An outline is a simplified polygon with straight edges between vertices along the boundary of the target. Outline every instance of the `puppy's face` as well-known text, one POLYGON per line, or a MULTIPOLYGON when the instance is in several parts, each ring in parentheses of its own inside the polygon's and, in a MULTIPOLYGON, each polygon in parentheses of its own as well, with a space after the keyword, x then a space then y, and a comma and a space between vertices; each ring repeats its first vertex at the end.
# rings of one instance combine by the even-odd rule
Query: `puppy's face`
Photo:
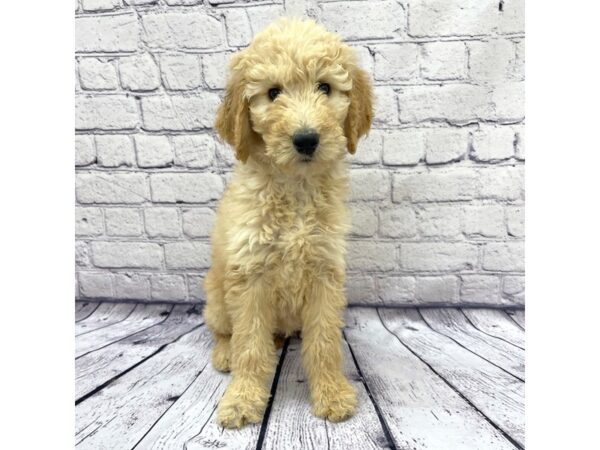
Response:
POLYGON ((372 91, 367 75, 356 64, 353 51, 335 36, 313 22, 284 19, 276 22, 257 35, 250 46, 233 57, 230 64, 230 77, 227 84, 225 98, 217 114, 216 127, 221 137, 235 148, 237 158, 243 161, 250 157, 276 166, 285 172, 300 173, 323 171, 333 162, 343 158, 346 149, 351 153, 355 152, 358 138, 369 130, 372 117, 372 91))

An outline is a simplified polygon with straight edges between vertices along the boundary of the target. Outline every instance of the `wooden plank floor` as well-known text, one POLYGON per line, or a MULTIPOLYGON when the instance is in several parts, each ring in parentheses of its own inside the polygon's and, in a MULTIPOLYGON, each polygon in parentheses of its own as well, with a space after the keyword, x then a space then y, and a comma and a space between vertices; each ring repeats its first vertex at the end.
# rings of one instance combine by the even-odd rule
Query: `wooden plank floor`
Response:
POLYGON ((415 449, 465 450, 524 448, 525 319, 523 311, 448 308, 400 309, 352 307, 347 310, 343 347, 346 374, 357 391, 359 406, 356 416, 337 425, 311 416, 306 378, 302 369, 300 353, 301 341, 295 338, 288 339, 279 354, 279 362, 272 383, 272 397, 263 422, 240 430, 224 430, 215 423, 215 409, 229 381, 229 375, 216 372, 210 365, 211 338, 197 306, 181 305, 102 304, 78 302, 75 309, 76 351, 76 415, 75 442, 80 449, 326 449, 415 449))

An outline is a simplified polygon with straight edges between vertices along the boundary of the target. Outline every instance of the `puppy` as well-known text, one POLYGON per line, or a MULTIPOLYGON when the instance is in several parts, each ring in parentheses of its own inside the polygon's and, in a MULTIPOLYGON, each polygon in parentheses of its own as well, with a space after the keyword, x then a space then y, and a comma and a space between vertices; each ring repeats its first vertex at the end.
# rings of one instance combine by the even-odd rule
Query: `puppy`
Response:
POLYGON ((205 277, 206 305, 203 317, 214 335, 213 364, 218 371, 232 371, 232 379, 218 407, 218 421, 223 427, 234 428, 261 421, 269 396, 269 382, 276 364, 274 335, 301 332, 303 365, 308 377, 313 414, 331 421, 340 421, 350 416, 356 407, 355 391, 342 373, 341 329, 346 301, 344 291, 345 267, 345 236, 349 227, 346 203, 349 173, 344 153, 355 153, 358 139, 369 130, 372 118, 372 89, 367 74, 358 67, 353 50, 315 22, 280 18, 257 35, 248 47, 231 58, 224 99, 218 110, 215 127, 222 139, 233 147, 238 160, 233 177, 219 205, 212 236, 212 266, 205 277))

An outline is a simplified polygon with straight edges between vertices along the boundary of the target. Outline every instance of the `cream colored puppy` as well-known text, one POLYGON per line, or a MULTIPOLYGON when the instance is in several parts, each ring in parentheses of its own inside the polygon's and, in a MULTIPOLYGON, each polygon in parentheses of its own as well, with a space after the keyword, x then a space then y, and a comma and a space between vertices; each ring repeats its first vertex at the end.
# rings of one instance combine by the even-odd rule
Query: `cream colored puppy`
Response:
POLYGON ((346 302, 344 291, 345 267, 345 237, 349 226, 346 202, 349 174, 344 152, 355 153, 358 138, 369 130, 372 117, 372 90, 367 74, 357 66, 353 51, 337 37, 312 21, 280 19, 258 34, 248 48, 232 56, 224 100, 217 113, 216 128, 221 137, 234 148, 238 160, 233 177, 220 203, 212 236, 212 264, 205 281, 207 302, 204 312, 206 322, 214 334, 213 365, 220 371, 232 371, 232 379, 219 405, 218 420, 224 427, 240 427, 246 422, 260 422, 269 397, 268 383, 276 364, 275 334, 289 335, 301 330, 303 364, 308 376, 313 414, 335 422, 352 415, 356 405, 355 391, 342 372, 341 330, 346 302))

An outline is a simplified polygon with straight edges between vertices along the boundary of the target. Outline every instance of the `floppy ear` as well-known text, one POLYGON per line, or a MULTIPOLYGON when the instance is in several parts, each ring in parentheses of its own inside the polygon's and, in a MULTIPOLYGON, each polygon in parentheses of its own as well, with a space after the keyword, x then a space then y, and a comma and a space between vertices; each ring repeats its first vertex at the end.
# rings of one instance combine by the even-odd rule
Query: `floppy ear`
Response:
POLYGON ((373 114, 373 97, 372 88, 367 73, 354 65, 350 72, 350 76, 352 80, 352 88, 349 94, 350 103, 345 124, 345 133, 347 140, 347 148, 349 153, 355 154, 358 139, 369 131, 372 122, 373 114))
POLYGON ((252 129, 250 121, 249 108, 248 101, 244 95, 245 82, 239 72, 241 69, 235 69, 234 66, 236 60, 232 60, 232 73, 226 85, 225 95, 216 115, 215 127, 222 139, 234 148, 237 159, 246 162, 252 146, 260 142, 260 138, 252 129))

